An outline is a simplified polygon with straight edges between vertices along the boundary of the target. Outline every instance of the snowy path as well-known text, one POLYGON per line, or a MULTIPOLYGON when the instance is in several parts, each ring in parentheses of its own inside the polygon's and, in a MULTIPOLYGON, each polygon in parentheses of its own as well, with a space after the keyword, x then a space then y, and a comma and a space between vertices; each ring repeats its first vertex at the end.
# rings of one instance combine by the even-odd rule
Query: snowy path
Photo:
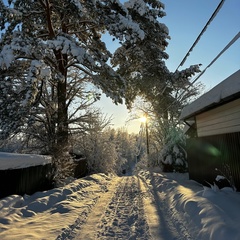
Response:
POLYGON ((172 216, 167 206, 158 194, 154 192, 154 188, 149 188, 149 186, 144 180, 136 176, 125 176, 123 177, 118 177, 113 180, 108 192, 103 195, 90 213, 86 222, 81 228, 79 232, 74 239, 86 239, 115 240, 119 239, 140 240, 176 240, 191 239, 186 230, 179 216, 172 216))
POLYGON ((144 214, 143 197, 139 184, 139 179, 135 176, 125 176, 127 177, 117 178, 113 184, 111 189, 109 189, 108 199, 107 201, 106 196, 100 200, 93 210, 88 219, 85 225, 80 232, 80 233, 75 239, 135 239, 151 239, 149 232, 149 228, 144 214), (102 214, 99 218, 99 216, 102 212, 102 214), (96 225, 96 220, 98 222, 96 225), (89 229, 94 229, 92 231, 89 229), (110 191, 113 190, 113 193, 110 191))
POLYGON ((239 216, 240 196, 239 192, 235 192, 230 188, 218 190, 205 187, 188 178, 188 174, 168 173, 163 173, 158 168, 154 171, 140 171, 137 176, 127 176, 119 177, 112 175, 94 174, 81 179, 77 179, 62 187, 52 189, 48 191, 37 192, 30 196, 11 195, 0 200, 0 240, 69 240, 114 239, 135 240, 139 239, 154 240, 240 240, 240 220, 239 216))
MULTIPOLYGON (((9 240, 20 240, 24 239, 33 240, 39 239, 60 240, 89 240, 93 239, 108 240, 187 240, 198 239, 187 231, 188 227, 184 212, 180 213, 177 209, 180 205, 173 206, 174 200, 183 195, 181 192, 186 192, 186 188, 161 175, 145 172, 136 176, 107 176, 103 174, 96 174, 88 176, 83 179, 76 180, 61 188, 57 188, 43 192, 38 192, 30 196, 24 196, 12 195, 0 201, 0 239, 9 240), (180 190, 179 194, 172 195, 176 189, 180 190)), ((199 232, 195 228, 193 232, 199 232)))
POLYGON ((144 213, 143 205, 142 196, 136 177, 124 177, 119 185, 116 190, 115 194, 111 200, 101 220, 100 228, 98 231, 97 237, 100 239, 149 239, 149 228, 146 221, 144 213))

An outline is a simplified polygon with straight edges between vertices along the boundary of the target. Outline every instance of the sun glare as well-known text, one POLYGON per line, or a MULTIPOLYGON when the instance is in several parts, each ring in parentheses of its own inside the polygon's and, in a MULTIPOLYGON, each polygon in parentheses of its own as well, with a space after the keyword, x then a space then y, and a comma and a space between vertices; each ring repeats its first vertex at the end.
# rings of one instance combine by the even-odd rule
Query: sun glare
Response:
POLYGON ((140 120, 140 122, 144 122, 143 123, 147 121, 147 118, 145 117, 141 117, 140 120))

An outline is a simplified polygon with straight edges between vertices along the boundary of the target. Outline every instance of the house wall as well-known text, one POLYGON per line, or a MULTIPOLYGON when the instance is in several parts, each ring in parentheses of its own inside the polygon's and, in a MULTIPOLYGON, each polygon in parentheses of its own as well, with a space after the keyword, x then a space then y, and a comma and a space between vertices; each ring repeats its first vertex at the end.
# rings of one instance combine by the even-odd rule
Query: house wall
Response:
POLYGON ((238 99, 233 101, 205 112, 196 116, 197 132, 197 133, 199 137, 215 135, 219 134, 223 134, 236 132, 240 132, 240 99, 238 99))
POLYGON ((217 175, 225 175, 228 179, 232 180, 232 185, 233 183, 239 192, 240 190, 240 132, 236 133, 232 133, 210 136, 201 137, 195 138, 189 138, 187 141, 187 156, 189 172, 189 178, 193 180, 197 181, 204 185, 210 185, 207 183, 213 184, 214 181, 217 175))

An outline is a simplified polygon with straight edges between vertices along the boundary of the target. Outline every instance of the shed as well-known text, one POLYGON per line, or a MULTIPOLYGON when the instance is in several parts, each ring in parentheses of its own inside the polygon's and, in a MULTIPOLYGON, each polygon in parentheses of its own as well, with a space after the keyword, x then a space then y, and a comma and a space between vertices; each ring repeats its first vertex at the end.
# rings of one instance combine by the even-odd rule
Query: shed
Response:
POLYGON ((5 197, 12 194, 18 194, 22 195, 27 194, 31 194, 37 191, 47 190, 53 187, 52 182, 53 173, 52 162, 52 158, 49 156, 38 155, 32 154, 22 154, 12 153, 0 152, 0 198, 5 197))
POLYGON ((204 184, 214 181, 217 175, 223 175, 227 178, 240 190, 240 70, 238 70, 219 84, 183 109, 180 118, 183 121, 188 125, 188 132, 194 133, 187 141, 187 148, 189 167, 189 174, 190 178, 198 181, 204 184))

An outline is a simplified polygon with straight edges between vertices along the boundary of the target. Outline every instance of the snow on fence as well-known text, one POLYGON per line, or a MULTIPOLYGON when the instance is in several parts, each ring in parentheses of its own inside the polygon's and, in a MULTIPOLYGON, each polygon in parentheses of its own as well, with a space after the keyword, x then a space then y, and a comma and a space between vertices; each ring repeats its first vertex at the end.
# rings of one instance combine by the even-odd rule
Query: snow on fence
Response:
POLYGON ((31 194, 37 191, 47 190, 52 188, 52 172, 53 174, 52 160, 50 156, 35 155, 31 154, 26 154, 6 153, 0 152, 0 198, 13 194, 17 194, 21 195, 26 194, 31 194))

